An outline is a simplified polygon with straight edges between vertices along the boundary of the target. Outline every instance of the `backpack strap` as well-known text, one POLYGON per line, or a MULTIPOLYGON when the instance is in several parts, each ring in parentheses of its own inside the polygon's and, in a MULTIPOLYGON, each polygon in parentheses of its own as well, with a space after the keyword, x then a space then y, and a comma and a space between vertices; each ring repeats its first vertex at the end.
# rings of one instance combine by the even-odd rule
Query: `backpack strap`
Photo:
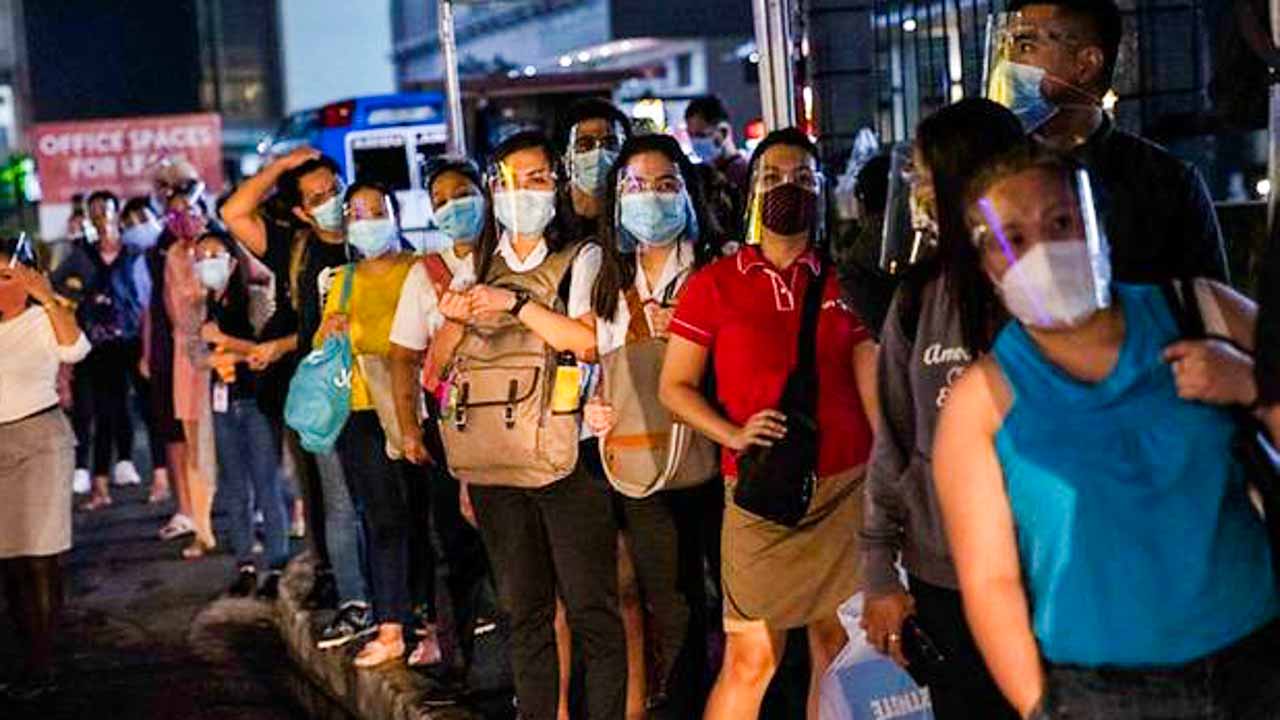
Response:
POLYGON ((343 279, 343 284, 339 300, 338 313, 349 314, 350 302, 356 269, 356 263, 349 263, 344 266, 343 279))
POLYGON ((641 340, 648 339, 652 334, 644 308, 644 303, 640 300, 639 293, 634 286, 623 293, 624 299, 627 304, 630 318, 626 336, 626 342, 630 343, 641 340))
POLYGON ((449 290, 453 276, 444 260, 438 254, 433 253, 423 256, 421 262, 434 289, 438 298, 449 290))
POLYGON ((1193 280, 1185 278, 1178 280, 1171 280, 1161 283, 1160 287, 1179 330, 1182 339, 1197 340, 1206 338, 1205 324, 1193 280))

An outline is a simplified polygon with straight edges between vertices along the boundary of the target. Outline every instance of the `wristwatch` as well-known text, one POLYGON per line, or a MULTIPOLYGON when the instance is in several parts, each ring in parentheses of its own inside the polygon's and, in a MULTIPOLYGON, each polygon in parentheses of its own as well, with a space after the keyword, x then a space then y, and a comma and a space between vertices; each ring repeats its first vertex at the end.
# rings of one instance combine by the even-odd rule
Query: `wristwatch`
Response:
POLYGON ((514 317, 518 317, 521 310, 531 299, 530 294, 524 290, 514 290, 515 298, 515 301, 508 312, 514 317))

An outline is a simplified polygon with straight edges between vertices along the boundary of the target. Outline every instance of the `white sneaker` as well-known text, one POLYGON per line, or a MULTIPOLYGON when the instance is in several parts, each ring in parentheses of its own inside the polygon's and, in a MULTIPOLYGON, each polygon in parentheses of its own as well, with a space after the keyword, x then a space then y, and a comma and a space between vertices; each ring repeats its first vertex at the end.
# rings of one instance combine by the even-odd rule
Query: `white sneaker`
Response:
POLYGON ((142 484, 141 478, 134 464, 128 460, 123 460, 116 464, 113 471, 113 484, 117 486, 134 486, 142 484))
POLYGON ((73 492, 76 494, 87 494, 92 490, 91 475, 87 469, 81 469, 79 468, 74 471, 73 478, 73 492))

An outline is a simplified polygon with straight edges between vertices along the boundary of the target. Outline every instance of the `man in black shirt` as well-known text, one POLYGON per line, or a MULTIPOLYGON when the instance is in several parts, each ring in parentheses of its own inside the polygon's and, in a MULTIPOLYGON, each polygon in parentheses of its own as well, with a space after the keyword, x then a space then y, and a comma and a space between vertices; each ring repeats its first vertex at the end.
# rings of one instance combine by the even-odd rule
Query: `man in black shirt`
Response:
POLYGON ((1228 275, 1222 237, 1212 202, 1197 170, 1158 146, 1115 127, 1101 106, 1101 99, 1111 86, 1123 32, 1121 15, 1113 0, 1013 0, 1007 9, 1015 14, 1002 36, 1001 59, 992 72, 992 78, 1022 79, 1039 77, 1040 94, 995 99, 1011 104, 1035 137, 1050 146, 1073 155, 1089 169, 1097 185, 1097 198, 1111 245, 1114 276, 1117 281, 1148 283, 1181 277, 1204 277, 1226 282, 1228 275))

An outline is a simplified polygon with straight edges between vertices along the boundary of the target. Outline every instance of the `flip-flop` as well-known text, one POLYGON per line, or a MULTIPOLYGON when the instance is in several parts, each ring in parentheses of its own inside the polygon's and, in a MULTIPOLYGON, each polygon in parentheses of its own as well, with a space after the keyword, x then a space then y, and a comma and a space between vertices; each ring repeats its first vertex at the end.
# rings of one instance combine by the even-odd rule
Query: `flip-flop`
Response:
POLYGON ((112 497, 107 496, 96 496, 81 504, 79 508, 82 512, 90 513, 110 507, 113 503, 112 497))

